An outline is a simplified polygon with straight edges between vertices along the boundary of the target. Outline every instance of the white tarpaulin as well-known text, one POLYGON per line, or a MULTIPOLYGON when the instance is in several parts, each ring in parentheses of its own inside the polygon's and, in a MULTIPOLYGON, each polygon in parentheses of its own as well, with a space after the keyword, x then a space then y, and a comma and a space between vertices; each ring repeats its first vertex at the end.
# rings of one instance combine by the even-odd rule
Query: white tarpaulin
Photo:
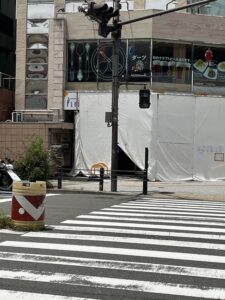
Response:
MULTIPOLYGON (((139 109, 139 92, 120 92, 119 101, 119 116, 118 139, 119 146, 139 168, 144 169, 144 155, 145 147, 149 147, 149 179, 167 181, 196 179, 201 180, 215 180, 225 178, 224 152, 225 148, 224 132, 225 114, 225 99, 217 97, 197 97, 193 95, 151 95, 151 109, 139 109)), ((111 111, 111 93, 100 93, 83 92, 79 93, 80 111, 77 116, 76 121, 75 164, 75 169, 91 170, 95 164, 104 163, 110 170, 111 156, 111 129, 105 122, 105 112, 111 111)))

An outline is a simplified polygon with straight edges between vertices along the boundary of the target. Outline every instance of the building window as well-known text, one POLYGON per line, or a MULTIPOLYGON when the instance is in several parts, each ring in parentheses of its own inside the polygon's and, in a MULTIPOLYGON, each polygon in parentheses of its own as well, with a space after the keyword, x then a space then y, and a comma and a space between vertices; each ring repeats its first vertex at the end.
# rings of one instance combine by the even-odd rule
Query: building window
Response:
MULTIPOLYGON (((68 43, 68 67, 67 65, 68 72, 67 74, 68 82, 104 82, 112 80, 112 41, 72 41, 68 43)), ((149 81, 150 75, 150 69, 149 65, 150 57, 150 41, 131 41, 127 48, 127 41, 121 41, 119 52, 119 63, 118 67, 119 75, 121 81, 127 81, 127 77, 131 81, 149 81)))
POLYGON ((194 92, 198 92, 214 94, 225 94, 225 48, 213 47, 205 45, 194 45, 194 50, 193 73, 194 92))
POLYGON ((54 16, 54 0, 28 0, 27 9, 27 15, 28 19, 40 19, 53 18, 54 16))
MULTIPOLYGON (((72 41, 68 43, 68 70, 67 74, 68 82, 85 82, 108 81, 112 81, 112 43, 106 42, 102 42, 98 43, 93 41, 72 41)), ((126 72, 126 59, 125 50, 126 48, 124 43, 121 43, 121 46, 119 54, 119 73, 121 77, 125 78, 126 72)))
POLYGON ((149 81, 150 77, 150 40, 146 41, 135 41, 129 40, 128 43, 128 48, 127 52, 128 64, 127 63, 128 69, 128 81, 149 81))
POLYGON ((25 105, 25 109, 47 109, 48 80, 48 28, 49 22, 45 19, 38 20, 40 19, 29 20, 28 18, 27 23, 27 49, 26 64, 26 68, 25 105))
POLYGON ((186 84, 191 85, 191 66, 192 50, 192 46, 190 45, 174 43, 158 41, 154 41, 153 44, 152 69, 152 78, 153 82, 162 82, 174 84, 186 84))

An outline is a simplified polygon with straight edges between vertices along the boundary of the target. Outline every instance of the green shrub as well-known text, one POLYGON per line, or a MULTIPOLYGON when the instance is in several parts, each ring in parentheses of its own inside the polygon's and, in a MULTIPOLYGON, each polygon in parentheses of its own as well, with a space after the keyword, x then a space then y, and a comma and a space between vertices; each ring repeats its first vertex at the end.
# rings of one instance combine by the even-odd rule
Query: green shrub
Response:
POLYGON ((0 229, 8 227, 11 227, 11 219, 10 217, 5 215, 2 213, 0 213, 0 229))
POLYGON ((51 156, 49 155, 49 151, 44 148, 43 143, 43 139, 40 137, 35 137, 32 141, 30 145, 28 147, 24 155, 24 156, 14 163, 14 169, 15 171, 22 180, 28 180, 32 182, 39 181, 47 181, 50 175, 50 171, 52 167, 53 162, 51 160, 51 156))

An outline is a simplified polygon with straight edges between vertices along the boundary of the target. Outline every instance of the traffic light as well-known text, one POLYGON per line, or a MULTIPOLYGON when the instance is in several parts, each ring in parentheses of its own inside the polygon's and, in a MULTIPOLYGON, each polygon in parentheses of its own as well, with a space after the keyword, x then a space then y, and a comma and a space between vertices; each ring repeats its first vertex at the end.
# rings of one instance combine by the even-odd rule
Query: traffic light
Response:
POLYGON ((150 90, 148 89, 143 89, 139 90, 139 106, 140 108, 145 109, 149 108, 151 103, 150 102, 150 90))
POLYGON ((99 25, 98 34, 106 38, 110 32, 116 31, 119 27, 116 25, 111 25, 113 24, 108 25, 108 23, 112 17, 118 16, 119 14, 119 9, 114 11, 113 7, 108 7, 107 3, 101 4, 97 4, 93 1, 88 3, 88 8, 86 12, 82 9, 79 10, 82 11, 93 20, 99 23, 99 25))
POLYGON ((108 5, 106 3, 102 4, 97 4, 94 2, 89 2, 88 5, 88 9, 86 13, 87 16, 101 24, 103 24, 101 23, 107 24, 112 17, 118 16, 119 12, 119 10, 113 10, 113 7, 108 7, 108 5))

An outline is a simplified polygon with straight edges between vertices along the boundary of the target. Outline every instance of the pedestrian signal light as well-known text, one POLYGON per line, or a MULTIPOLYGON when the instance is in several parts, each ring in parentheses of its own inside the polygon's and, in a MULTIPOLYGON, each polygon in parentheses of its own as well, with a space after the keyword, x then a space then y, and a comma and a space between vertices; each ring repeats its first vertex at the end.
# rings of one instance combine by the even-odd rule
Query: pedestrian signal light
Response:
POLYGON ((141 89, 139 92, 139 107, 143 109, 145 109, 149 108, 151 104, 150 101, 150 90, 148 89, 141 89))

